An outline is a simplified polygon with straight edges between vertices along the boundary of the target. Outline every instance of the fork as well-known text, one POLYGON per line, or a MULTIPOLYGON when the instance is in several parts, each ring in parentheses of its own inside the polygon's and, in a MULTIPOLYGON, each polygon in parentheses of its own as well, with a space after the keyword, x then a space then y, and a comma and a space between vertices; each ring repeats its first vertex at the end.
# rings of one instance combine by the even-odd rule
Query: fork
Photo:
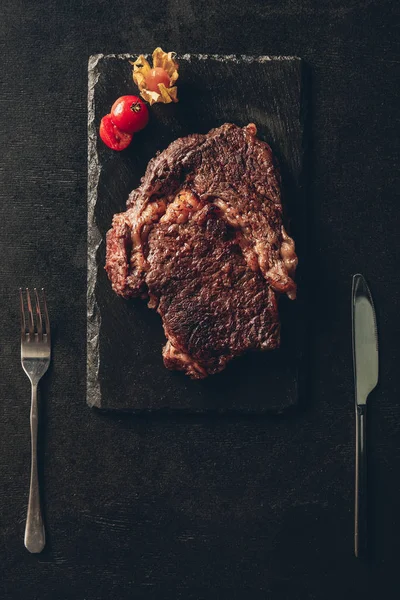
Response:
POLYGON ((37 455, 38 411, 37 395, 38 383, 49 367, 51 354, 50 326, 44 289, 42 289, 42 297, 40 302, 38 291, 34 287, 35 310, 33 311, 30 291, 26 287, 26 303, 27 311, 25 308, 24 295, 20 287, 21 327, 21 360, 22 366, 31 383, 31 408, 30 417, 31 439, 31 468, 29 497, 24 542, 26 549, 32 553, 38 553, 42 551, 45 545, 45 531, 41 512, 38 476, 37 455))

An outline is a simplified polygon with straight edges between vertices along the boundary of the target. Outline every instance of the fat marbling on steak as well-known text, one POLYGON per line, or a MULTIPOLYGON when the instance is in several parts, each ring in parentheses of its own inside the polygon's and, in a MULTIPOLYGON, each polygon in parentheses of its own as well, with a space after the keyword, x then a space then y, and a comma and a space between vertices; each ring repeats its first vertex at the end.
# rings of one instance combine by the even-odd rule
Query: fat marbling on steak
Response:
POLYGON ((149 299, 149 307, 156 309, 161 316, 167 341, 162 352, 166 368, 181 370, 196 379, 221 371, 232 358, 249 350, 278 348, 280 341, 280 326, 277 300, 282 293, 294 298, 297 292, 293 277, 297 262, 293 241, 283 227, 279 171, 270 147, 256 137, 256 127, 252 124, 242 128, 232 124, 226 124, 203 135, 196 134, 176 140, 164 151, 150 161, 140 186, 129 195, 127 211, 114 216, 112 228, 107 235, 106 269, 115 292, 125 298, 138 297, 149 299))

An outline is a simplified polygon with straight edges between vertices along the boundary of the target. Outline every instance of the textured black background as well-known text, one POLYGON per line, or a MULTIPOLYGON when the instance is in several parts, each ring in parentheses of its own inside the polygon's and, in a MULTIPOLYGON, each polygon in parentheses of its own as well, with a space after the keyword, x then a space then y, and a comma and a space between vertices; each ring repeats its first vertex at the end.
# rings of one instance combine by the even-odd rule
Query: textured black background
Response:
POLYGON ((395 45, 396 2, 381 1, 224 1, 57 1, 2 0, 0 12, 0 124, 2 156, 0 166, 1 321, 0 404, 0 597, 7 599, 184 599, 221 598, 295 600, 376 597, 398 596, 400 428, 398 368, 399 302, 398 204, 397 83, 399 55, 395 45), (86 197, 86 125, 87 59, 91 53, 150 51, 158 44, 176 51, 300 55, 308 62, 312 78, 312 152, 310 196, 314 252, 312 358, 313 375, 308 400, 299 412, 278 418, 188 417, 108 417, 90 410, 85 403, 86 197), (349 298, 351 273, 361 270, 369 280, 377 304, 382 362, 380 385, 370 403, 371 486, 373 554, 368 565, 354 559, 352 545, 353 455, 353 416, 349 298), (54 365, 43 386, 42 452, 48 545, 42 556, 31 556, 22 547, 29 468, 29 383, 19 366, 17 294, 18 285, 47 285, 55 336, 54 365))

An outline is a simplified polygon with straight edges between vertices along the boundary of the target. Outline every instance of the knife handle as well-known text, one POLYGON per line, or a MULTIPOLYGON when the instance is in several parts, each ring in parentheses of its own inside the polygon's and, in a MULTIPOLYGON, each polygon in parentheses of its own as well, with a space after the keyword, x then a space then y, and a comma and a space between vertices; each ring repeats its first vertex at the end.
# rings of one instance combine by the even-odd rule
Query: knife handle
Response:
POLYGON ((355 525, 354 542, 355 556, 358 557, 365 554, 367 546, 367 467, 366 444, 366 405, 356 405, 356 443, 355 488, 355 525))

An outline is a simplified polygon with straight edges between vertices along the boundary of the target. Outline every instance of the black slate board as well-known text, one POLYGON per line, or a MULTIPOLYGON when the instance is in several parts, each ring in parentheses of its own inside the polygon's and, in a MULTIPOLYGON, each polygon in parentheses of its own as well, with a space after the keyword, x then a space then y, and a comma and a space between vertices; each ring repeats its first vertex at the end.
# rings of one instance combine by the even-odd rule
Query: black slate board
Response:
POLYGON ((233 361, 224 372, 203 381, 192 381, 183 374, 168 371, 163 365, 161 351, 165 340, 159 316, 141 300, 124 301, 112 291, 104 269, 105 257, 105 235, 111 224, 113 214, 125 210, 125 203, 130 191, 137 186, 150 158, 176 138, 195 132, 203 133, 225 122, 233 122, 242 126, 250 122, 256 123, 259 137, 267 141, 280 161, 287 213, 290 217, 290 230, 295 237, 301 265, 305 243, 305 200, 301 184, 303 149, 302 71, 300 58, 292 57, 267 57, 186 55, 180 56, 179 103, 172 105, 156 105, 151 108, 151 120, 146 130, 138 134, 130 148, 122 153, 111 152, 99 141, 97 133, 100 120, 118 96, 137 92, 132 80, 128 55, 94 55, 89 61, 88 126, 88 295, 87 404, 100 408, 127 411, 158 410, 213 411, 280 412, 297 403, 301 392, 304 358, 304 321, 302 307, 304 303, 300 272, 299 299, 295 303, 283 298, 280 303, 282 326, 282 344, 279 351, 249 354, 233 361))

